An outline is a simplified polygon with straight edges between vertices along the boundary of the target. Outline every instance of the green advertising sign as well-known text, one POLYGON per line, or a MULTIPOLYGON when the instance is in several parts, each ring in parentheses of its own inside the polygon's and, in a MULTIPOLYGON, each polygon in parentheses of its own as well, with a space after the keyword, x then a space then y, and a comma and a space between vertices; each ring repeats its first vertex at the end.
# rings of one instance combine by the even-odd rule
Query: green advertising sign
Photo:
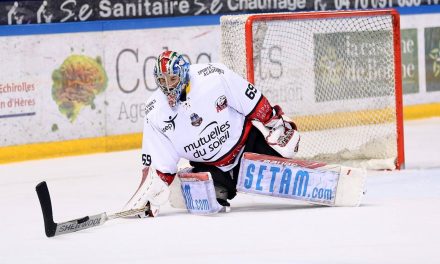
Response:
POLYGON ((314 35, 314 49, 315 95, 316 101, 319 102, 348 99, 352 99, 387 96, 394 94, 394 62, 392 31, 376 30, 377 31, 358 32, 319 33, 314 35))
POLYGON ((417 29, 402 29, 401 32, 401 44, 402 66, 402 74, 403 92, 404 94, 415 93, 419 93, 419 76, 418 53, 417 29))
POLYGON ((436 27, 434 28, 425 28, 425 58, 426 80, 426 88, 428 92, 433 91, 440 91, 440 27, 436 27))

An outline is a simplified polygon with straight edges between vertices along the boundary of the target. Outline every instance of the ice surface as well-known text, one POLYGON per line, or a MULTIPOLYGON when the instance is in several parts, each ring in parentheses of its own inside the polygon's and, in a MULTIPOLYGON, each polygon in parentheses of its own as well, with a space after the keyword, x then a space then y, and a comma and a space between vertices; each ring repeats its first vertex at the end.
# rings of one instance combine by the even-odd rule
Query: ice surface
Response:
POLYGON ((130 197, 140 181, 139 150, 16 163, 0 166, 0 263, 336 263, 440 263, 440 154, 440 141, 438 137, 440 129, 440 118, 405 122, 406 169, 401 171, 369 172, 367 183, 368 191, 362 206, 357 208, 337 208, 321 207, 283 200, 239 194, 232 202, 232 212, 213 216, 195 216, 167 205, 162 208, 160 217, 153 219, 121 219, 110 221, 103 226, 49 239, 44 234, 43 221, 38 200, 34 190, 37 183, 46 179, 52 198, 55 221, 64 221, 90 214, 119 210, 130 197))

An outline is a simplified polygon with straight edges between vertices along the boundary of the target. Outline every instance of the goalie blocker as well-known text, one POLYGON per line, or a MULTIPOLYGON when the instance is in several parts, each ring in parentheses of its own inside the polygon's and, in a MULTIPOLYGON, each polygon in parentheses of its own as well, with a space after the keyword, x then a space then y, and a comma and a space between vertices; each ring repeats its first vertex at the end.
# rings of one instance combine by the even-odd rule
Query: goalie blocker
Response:
POLYGON ((244 153, 241 162, 240 171, 237 186, 237 191, 245 193, 286 198, 305 201, 311 203, 330 206, 359 206, 363 195, 366 176, 366 169, 352 168, 339 165, 291 159, 280 158, 271 156, 251 153, 244 153))

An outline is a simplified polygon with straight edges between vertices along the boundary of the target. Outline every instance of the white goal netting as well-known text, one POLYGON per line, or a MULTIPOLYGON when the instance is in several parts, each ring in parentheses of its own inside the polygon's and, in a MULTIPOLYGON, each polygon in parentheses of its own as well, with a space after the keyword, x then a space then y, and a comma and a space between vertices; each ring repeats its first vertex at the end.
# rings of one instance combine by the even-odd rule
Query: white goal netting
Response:
POLYGON ((340 16, 317 13, 312 16, 299 13, 290 16, 283 14, 268 14, 254 15, 257 19, 250 19, 251 15, 226 16, 221 17, 222 41, 222 61, 233 70, 254 83, 268 98, 272 104, 279 104, 287 115, 296 122, 301 133, 301 142, 298 157, 300 158, 332 162, 375 169, 395 169, 400 146, 398 135, 399 122, 397 112, 400 105, 396 104, 397 89, 401 89, 395 77, 395 34, 393 17, 390 13, 374 14, 366 12, 350 16, 345 12, 340 16), (251 27, 246 31, 247 22, 251 27))

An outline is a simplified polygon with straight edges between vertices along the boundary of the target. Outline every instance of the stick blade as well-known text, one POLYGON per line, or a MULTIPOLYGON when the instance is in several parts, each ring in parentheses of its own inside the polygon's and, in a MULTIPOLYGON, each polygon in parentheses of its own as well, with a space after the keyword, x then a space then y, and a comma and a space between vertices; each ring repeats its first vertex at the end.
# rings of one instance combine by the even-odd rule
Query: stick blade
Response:
POLYGON ((51 200, 49 191, 47 185, 45 181, 42 182, 41 182, 36 186, 36 190, 41 207, 45 228, 45 232, 47 237, 52 237, 55 235, 56 231, 57 225, 53 220, 53 214, 51 200))

